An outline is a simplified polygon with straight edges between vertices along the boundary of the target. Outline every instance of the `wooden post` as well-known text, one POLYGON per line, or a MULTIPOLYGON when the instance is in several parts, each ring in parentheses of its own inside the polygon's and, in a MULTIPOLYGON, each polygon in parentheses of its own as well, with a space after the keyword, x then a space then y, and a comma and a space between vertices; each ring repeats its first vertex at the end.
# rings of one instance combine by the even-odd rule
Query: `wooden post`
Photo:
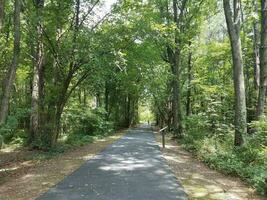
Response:
POLYGON ((165 131, 167 130, 168 126, 164 128, 163 128, 159 131, 162 135, 162 147, 165 148, 165 131))
POLYGON ((162 148, 165 148, 165 131, 162 131, 162 148))

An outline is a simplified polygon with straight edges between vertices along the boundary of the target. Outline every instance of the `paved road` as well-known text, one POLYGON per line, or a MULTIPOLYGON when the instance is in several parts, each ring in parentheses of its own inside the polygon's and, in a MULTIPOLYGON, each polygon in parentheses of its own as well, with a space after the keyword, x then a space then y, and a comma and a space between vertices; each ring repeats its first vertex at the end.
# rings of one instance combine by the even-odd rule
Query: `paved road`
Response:
POLYGON ((166 163, 156 143, 152 132, 147 127, 143 126, 142 127, 130 130, 125 136, 113 144, 108 146, 104 151, 90 160, 76 171, 38 199, 39 200, 124 200, 186 200, 188 196, 184 193, 183 189, 179 184, 166 163))

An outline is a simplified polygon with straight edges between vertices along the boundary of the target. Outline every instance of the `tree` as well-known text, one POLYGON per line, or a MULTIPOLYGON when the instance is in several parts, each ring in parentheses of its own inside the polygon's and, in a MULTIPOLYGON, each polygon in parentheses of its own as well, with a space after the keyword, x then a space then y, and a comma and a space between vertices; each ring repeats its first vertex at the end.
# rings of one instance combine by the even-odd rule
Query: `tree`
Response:
MULTIPOLYGON (((192 54, 191 50, 189 50, 188 61, 188 73, 187 71, 188 75, 187 74, 188 78, 187 77, 188 84, 187 88, 186 105, 186 115, 189 116, 192 114, 192 110, 191 105, 192 97, 191 93, 192 93, 191 89, 192 75, 192 54)), ((191 42, 189 42, 189 48, 191 48, 191 42)))
POLYGON ((180 39, 177 31, 181 31, 181 24, 183 20, 184 15, 184 11, 186 7, 187 0, 183 0, 182 2, 179 17, 178 14, 178 4, 177 0, 173 0, 173 5, 174 17, 173 19, 177 29, 175 31, 175 48, 172 57, 172 70, 174 77, 172 82, 173 96, 172 106, 173 118, 173 124, 174 132, 176 136, 181 136, 183 132, 182 118, 181 99, 181 95, 180 76, 181 69, 180 66, 181 62, 180 58, 181 54, 181 49, 180 39))
MULTIPOLYGON (((254 53, 255 58, 254 59, 254 82, 256 90, 258 90, 260 85, 260 41, 259 24, 259 20, 257 19, 256 18, 253 24, 253 33, 254 53)), ((254 1, 253 2, 254 11, 257 15, 258 13, 258 1, 256 0, 254 1)))
POLYGON ((247 120, 246 101, 245 88, 243 68, 242 53, 240 34, 240 25, 241 21, 240 16, 241 12, 240 7, 240 0, 233 0, 233 12, 230 5, 230 0, 223 0, 226 21, 229 35, 231 44, 232 55, 233 67, 234 87, 235 91, 235 140, 234 142, 235 146, 241 146, 244 142, 244 137, 247 132, 247 120))
POLYGON ((30 130, 30 134, 31 134, 29 142, 36 141, 40 140, 41 134, 40 134, 41 112, 44 95, 43 93, 44 81, 44 55, 43 32, 43 10, 45 1, 43 0, 35 0, 34 3, 36 18, 35 30, 36 32, 36 45, 35 49, 33 73, 32 88, 32 100, 31 107, 30 130))
POLYGON ((12 87, 16 74, 16 70, 19 63, 20 51, 20 34, 21 36, 20 29, 20 20, 21 4, 21 0, 15 0, 14 5, 14 42, 12 63, 11 63, 7 73, 3 87, 3 92, 1 100, 0 111, 0 124, 1 124, 5 123, 8 113, 8 109, 9 99, 11 92, 12 87))
POLYGON ((258 119, 263 115, 264 111, 265 102, 266 98, 267 80, 267 1, 265 0, 261 0, 261 35, 260 54, 260 84, 258 98, 257 110, 256 115, 257 119, 258 119))

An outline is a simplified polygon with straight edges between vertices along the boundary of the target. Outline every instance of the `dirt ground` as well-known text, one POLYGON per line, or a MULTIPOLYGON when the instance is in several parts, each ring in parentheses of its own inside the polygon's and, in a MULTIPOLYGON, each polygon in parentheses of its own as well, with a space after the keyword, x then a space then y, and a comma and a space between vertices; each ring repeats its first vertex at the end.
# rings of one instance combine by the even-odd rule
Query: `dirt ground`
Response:
POLYGON ((122 131, 114 135, 107 137, 104 139, 99 139, 92 143, 76 149, 76 150, 64 153, 53 158, 49 160, 43 160, 39 161, 33 160, 24 161, 23 157, 28 156, 29 152, 21 153, 16 152, 4 153, 0 153, 0 160, 5 161, 9 156, 9 163, 6 162, 0 166, 0 200, 34 200, 42 194, 49 190, 49 188, 53 186, 62 180, 66 176, 70 174, 77 169, 84 163, 95 155, 102 151, 106 146, 112 143, 120 138, 124 135, 126 131, 122 131))
MULTIPOLYGON (((206 166, 201 162, 196 159, 189 153, 184 150, 169 136, 167 136, 166 141, 166 147, 164 150, 161 148, 164 156, 175 175, 178 180, 183 186, 186 192, 189 196, 189 199, 194 200, 196 199, 201 200, 210 200, 214 199, 219 200, 262 200, 267 198, 257 195, 253 189, 248 186, 239 179, 235 177, 227 176, 223 174, 211 169, 206 166)), ((156 139, 161 147, 161 135, 155 132, 156 139)))

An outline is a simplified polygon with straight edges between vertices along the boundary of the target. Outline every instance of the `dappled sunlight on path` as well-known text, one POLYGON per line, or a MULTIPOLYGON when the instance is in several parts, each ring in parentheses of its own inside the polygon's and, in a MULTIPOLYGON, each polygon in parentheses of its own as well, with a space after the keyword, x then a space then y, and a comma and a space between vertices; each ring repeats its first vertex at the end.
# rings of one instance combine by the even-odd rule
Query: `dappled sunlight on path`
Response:
MULTIPOLYGON (((107 137, 106 138, 97 140, 91 144, 86 145, 75 150, 70 152, 65 153, 49 160, 37 161, 30 161, 18 162, 11 165, 16 167, 16 169, 14 168, 11 174, 4 178, 0 176, 1 180, 0 187, 0 200, 34 200, 43 193, 63 179, 63 178, 71 173, 77 169, 86 161, 87 161, 93 157, 98 153, 104 149, 107 145, 112 143, 123 135, 124 135, 124 131, 115 135, 107 137)), ((6 167, 1 169, 4 170, 6 167)))
POLYGON ((142 126, 137 128, 132 129, 122 138, 115 143, 109 146, 102 152, 82 166, 76 171, 50 190, 43 196, 38 199, 42 200, 89 199, 98 200, 186 200, 187 196, 167 164, 164 159, 156 143, 152 132, 146 127, 142 126))

